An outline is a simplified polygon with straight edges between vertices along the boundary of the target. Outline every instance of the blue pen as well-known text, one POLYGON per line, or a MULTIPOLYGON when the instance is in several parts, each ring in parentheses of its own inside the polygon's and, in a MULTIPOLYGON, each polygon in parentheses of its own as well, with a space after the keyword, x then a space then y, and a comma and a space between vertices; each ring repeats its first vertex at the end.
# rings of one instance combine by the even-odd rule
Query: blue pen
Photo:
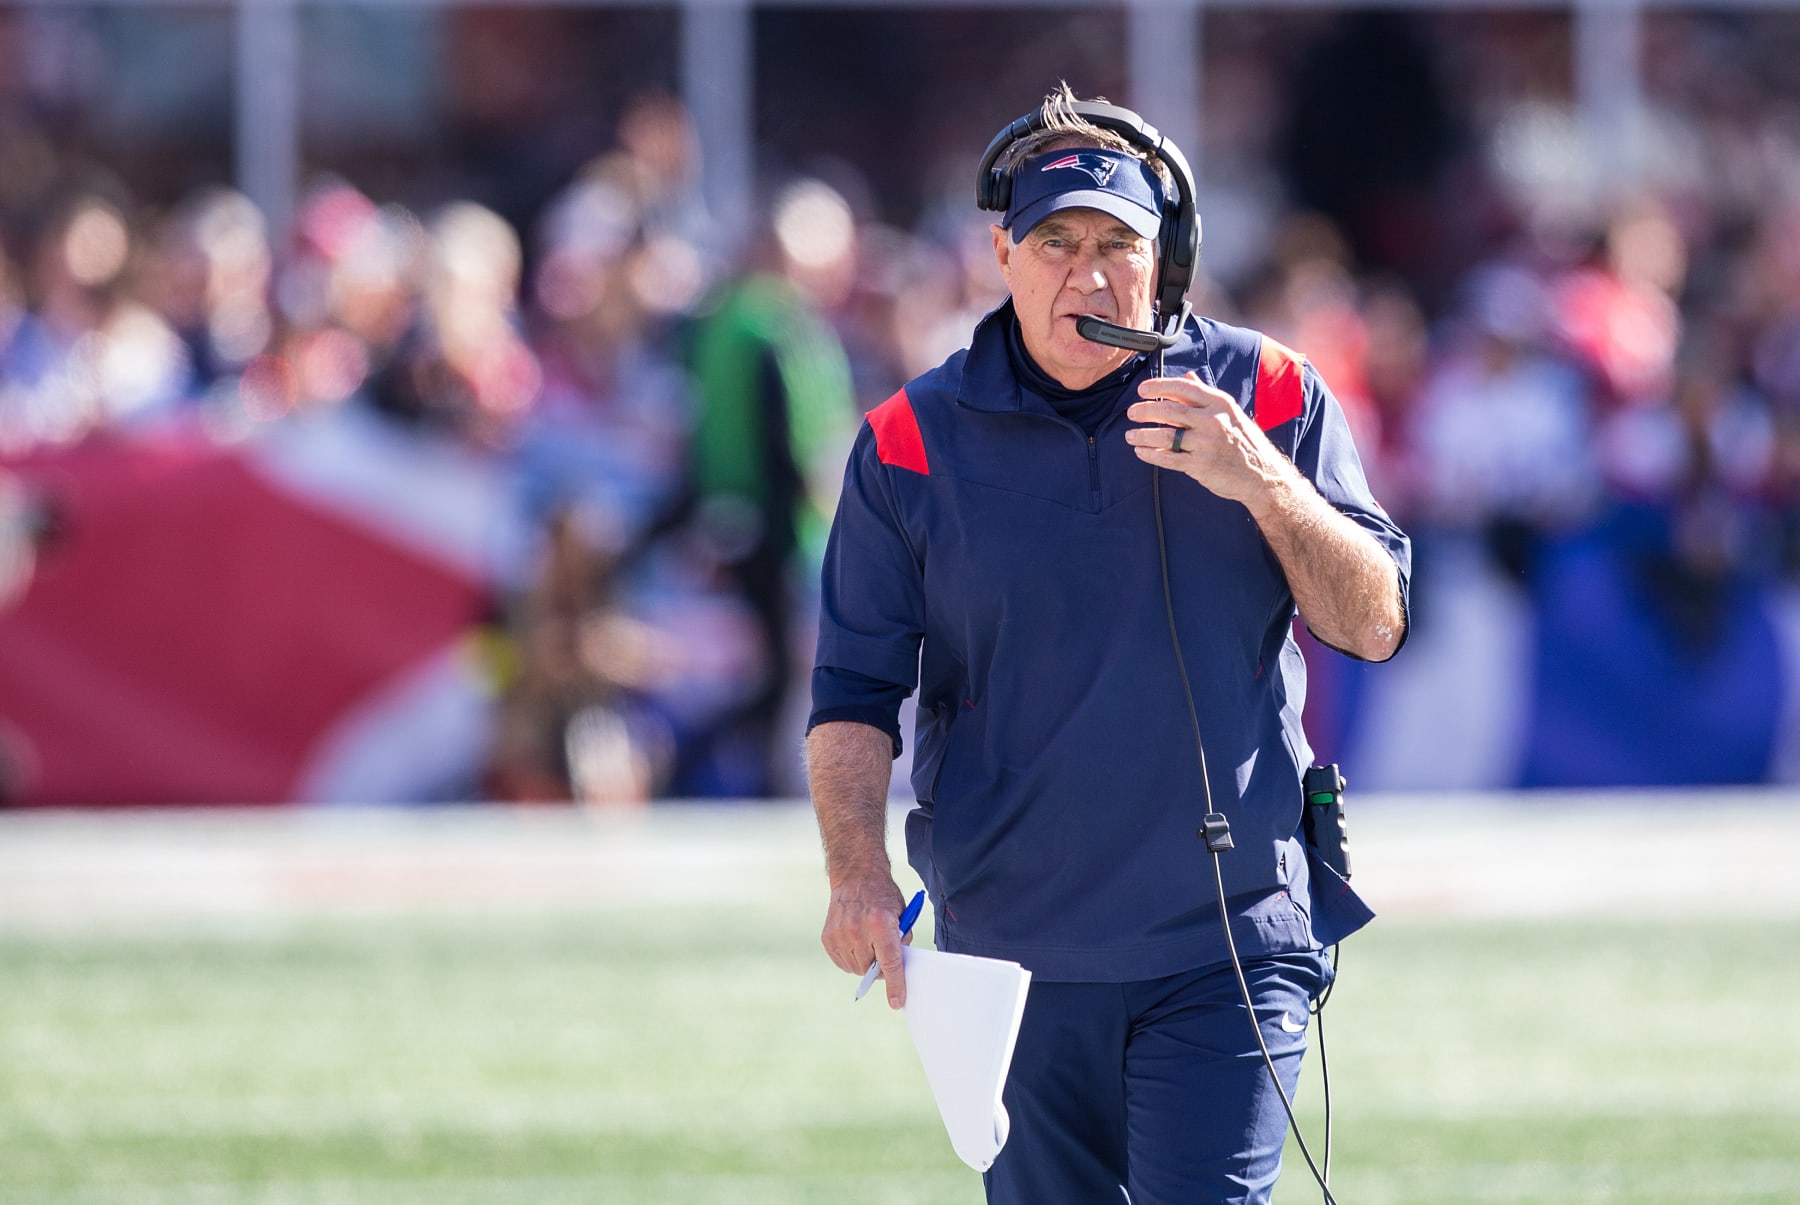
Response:
MULTIPOLYGON (((897 922, 902 940, 909 934, 922 911, 926 893, 920 890, 906 906, 897 922)), ((879 962, 872 962, 859 984, 854 999, 859 1000, 866 994, 879 974, 879 962)))

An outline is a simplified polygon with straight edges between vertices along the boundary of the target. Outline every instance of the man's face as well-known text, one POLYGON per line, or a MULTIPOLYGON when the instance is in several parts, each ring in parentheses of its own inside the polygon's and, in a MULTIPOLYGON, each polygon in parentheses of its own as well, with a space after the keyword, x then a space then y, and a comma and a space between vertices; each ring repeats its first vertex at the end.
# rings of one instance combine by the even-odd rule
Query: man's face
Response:
POLYGON ((1076 319, 1084 314, 1142 330, 1152 326, 1151 299, 1155 268, 1154 244, 1113 217, 1093 209, 1074 208, 1056 212, 1033 228, 1016 246, 998 224, 992 227, 996 258, 1013 298, 1025 347, 1039 367, 1067 388, 1079 390, 1093 384, 1125 362, 1133 353, 1086 340, 1076 332, 1076 319))

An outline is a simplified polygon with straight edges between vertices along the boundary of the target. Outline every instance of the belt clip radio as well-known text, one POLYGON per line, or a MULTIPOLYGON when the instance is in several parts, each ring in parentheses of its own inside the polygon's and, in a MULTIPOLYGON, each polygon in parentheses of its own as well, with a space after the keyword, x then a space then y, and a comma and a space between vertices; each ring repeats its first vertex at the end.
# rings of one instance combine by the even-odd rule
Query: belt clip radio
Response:
POLYGON ((1336 763, 1323 766, 1314 766, 1306 770, 1303 779, 1304 804, 1303 819, 1305 838, 1317 856, 1347 881, 1351 878, 1351 870, 1343 792, 1347 784, 1336 763))

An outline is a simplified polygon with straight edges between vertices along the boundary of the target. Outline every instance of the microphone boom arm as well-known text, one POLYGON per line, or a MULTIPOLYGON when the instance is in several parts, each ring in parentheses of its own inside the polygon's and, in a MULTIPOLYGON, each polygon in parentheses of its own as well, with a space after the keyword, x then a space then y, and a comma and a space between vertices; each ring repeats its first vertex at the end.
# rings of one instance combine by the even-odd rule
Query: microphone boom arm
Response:
POLYGON ((1191 303, 1184 300, 1179 312, 1164 332, 1145 331, 1105 321, 1096 317, 1085 315, 1078 318, 1076 324, 1077 333, 1085 339, 1102 344, 1138 352, 1150 353, 1169 348, 1179 341, 1182 329, 1191 313, 1191 303))

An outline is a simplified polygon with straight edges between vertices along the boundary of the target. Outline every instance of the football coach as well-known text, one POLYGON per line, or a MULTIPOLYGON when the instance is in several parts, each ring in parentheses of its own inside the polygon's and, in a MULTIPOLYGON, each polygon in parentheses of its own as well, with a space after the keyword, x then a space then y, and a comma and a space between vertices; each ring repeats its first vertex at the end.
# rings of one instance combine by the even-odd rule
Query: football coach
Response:
POLYGON ((821 940, 835 965, 857 975, 878 961, 891 1007, 906 998, 897 921, 903 901, 886 852, 886 801, 903 697, 918 691, 913 808, 904 825, 909 861, 930 891, 939 949, 1021 962, 1034 975, 1006 1089, 1011 1137, 984 1182, 994 1205, 1187 1205, 1269 1201, 1288 1122, 1271 1076, 1293 1097, 1310 1009, 1333 975, 1324 950, 1371 915, 1301 835, 1302 778, 1313 757, 1301 724, 1306 672, 1291 629, 1297 614, 1320 641, 1360 660, 1387 660, 1408 630, 1409 541, 1372 498, 1342 410, 1310 363, 1265 335, 1192 315, 1183 295, 1196 270, 1200 235, 1192 178, 1181 152, 1129 110, 1076 99, 1065 85, 994 138, 978 172, 977 204, 994 211, 993 252, 1011 297, 977 324, 969 345, 871 411, 852 450, 823 568, 821 618, 806 755, 831 892, 821 940))

